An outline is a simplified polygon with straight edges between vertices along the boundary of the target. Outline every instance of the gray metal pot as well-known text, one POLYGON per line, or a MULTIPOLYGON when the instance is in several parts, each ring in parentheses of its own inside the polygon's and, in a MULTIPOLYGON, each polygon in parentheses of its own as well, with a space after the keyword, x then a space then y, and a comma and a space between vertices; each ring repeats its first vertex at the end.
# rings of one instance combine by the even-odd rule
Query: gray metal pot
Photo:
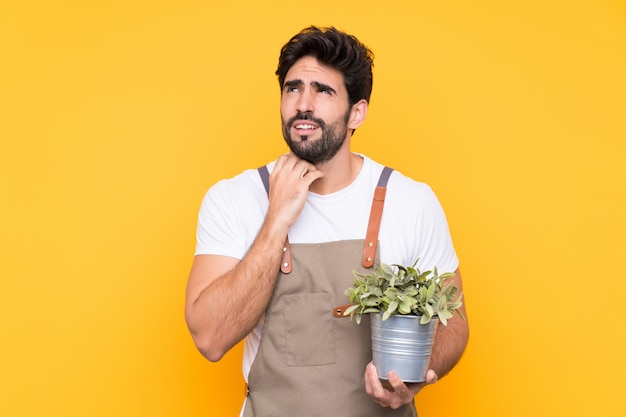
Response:
POLYGON ((371 314, 371 329, 373 362, 377 369, 380 378, 386 380, 389 371, 395 371, 404 382, 421 382, 425 381, 431 354, 436 328, 439 321, 436 317, 427 324, 420 324, 420 316, 410 315, 393 315, 383 322, 382 314, 371 314))

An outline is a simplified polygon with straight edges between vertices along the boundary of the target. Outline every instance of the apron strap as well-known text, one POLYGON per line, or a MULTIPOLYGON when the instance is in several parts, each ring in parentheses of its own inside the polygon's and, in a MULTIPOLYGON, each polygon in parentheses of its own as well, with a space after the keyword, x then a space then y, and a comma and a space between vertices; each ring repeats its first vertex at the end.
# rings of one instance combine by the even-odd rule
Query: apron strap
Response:
MULTIPOLYGON (((292 267, 290 247, 287 235, 283 249, 283 254, 280 268, 282 273, 287 274, 292 271, 292 267)), ((266 191, 269 195, 269 171, 265 165, 258 168, 258 171, 266 191)))
POLYGON ((365 241, 362 260, 362 265, 367 268, 370 268, 374 263, 382 214, 386 192, 386 188, 388 181, 393 169, 388 167, 384 167, 379 179, 376 189, 375 189, 365 241))
MULTIPOLYGON (((382 214, 386 192, 386 188, 388 181, 393 169, 388 167, 384 167, 375 190, 368 225, 364 247, 362 261, 362 265, 367 268, 373 266, 375 257, 382 214)), ((291 255, 289 242, 287 236, 283 249, 283 256, 281 262, 281 272, 287 274, 292 271, 291 255)), ((258 171, 266 191, 269 195, 269 172, 266 166, 258 167, 258 171)))

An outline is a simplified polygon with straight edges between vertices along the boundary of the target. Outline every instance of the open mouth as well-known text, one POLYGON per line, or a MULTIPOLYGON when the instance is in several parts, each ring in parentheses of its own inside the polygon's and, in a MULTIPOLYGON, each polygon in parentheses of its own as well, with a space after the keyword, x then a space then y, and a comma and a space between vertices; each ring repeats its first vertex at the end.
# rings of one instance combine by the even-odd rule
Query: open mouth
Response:
POLYGON ((299 122, 301 123, 294 123, 293 127, 298 134, 301 135, 306 135, 311 134, 317 130, 319 126, 309 123, 304 122, 306 123, 299 122))

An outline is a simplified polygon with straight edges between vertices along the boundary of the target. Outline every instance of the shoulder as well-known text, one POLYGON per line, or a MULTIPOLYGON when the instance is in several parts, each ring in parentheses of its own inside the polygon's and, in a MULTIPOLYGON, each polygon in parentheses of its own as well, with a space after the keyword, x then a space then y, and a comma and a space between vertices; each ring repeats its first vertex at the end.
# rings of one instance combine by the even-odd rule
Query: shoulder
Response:
MULTIPOLYGON (((261 196, 266 198, 266 193, 258 169, 248 169, 232 177, 224 179, 217 182, 210 187, 206 195, 218 197, 220 196, 225 197, 229 195, 233 198, 241 197, 246 198, 261 196)), ((273 162, 267 165, 271 172, 270 166, 273 166, 273 162)))
POLYGON ((228 256, 241 259, 253 241, 261 225, 268 206, 268 198, 260 176, 256 169, 249 169, 231 178, 224 179, 219 181, 209 188, 203 199, 198 216, 196 254, 208 254, 228 256))
POLYGON ((394 170, 389 180, 390 186, 396 187, 403 190, 410 190, 424 192, 431 190, 430 186, 423 182, 418 181, 412 178, 407 176, 399 171, 394 170))
POLYGON ((405 175, 398 171, 394 171, 389 179, 388 192, 388 198, 401 200, 409 204, 417 204, 426 203, 436 199, 434 192, 430 186, 426 183, 415 180, 405 175))
MULTIPOLYGON (((387 196, 396 197, 403 197, 409 200, 422 199, 430 195, 434 196, 432 189, 428 184, 416 180, 406 175, 390 166, 389 168, 393 169, 387 185, 387 196)), ((377 181, 386 166, 362 154, 364 161, 364 166, 370 176, 377 181)))
MULTIPOLYGON (((435 193, 429 184, 414 179, 397 170, 393 169, 388 181, 385 197, 385 204, 386 210, 392 210, 403 215, 416 216, 425 211, 437 211, 441 210, 440 203, 435 193)), ((383 165, 370 159, 365 165, 370 167, 368 169, 373 180, 377 181, 385 165, 383 165)))
POLYGON ((267 207, 267 195, 260 175, 257 169, 248 169, 233 177, 220 180, 211 186, 205 194, 201 206, 201 214, 221 212, 225 216, 238 216, 253 210, 260 210, 262 213, 267 207))

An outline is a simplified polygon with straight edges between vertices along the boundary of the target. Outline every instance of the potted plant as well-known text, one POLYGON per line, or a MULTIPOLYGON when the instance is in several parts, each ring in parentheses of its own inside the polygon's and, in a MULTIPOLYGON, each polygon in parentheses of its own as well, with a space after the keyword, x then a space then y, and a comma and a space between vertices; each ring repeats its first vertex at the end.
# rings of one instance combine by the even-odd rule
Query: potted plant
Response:
POLYGON ((427 372, 437 325, 440 321, 445 326, 455 312, 465 319, 460 310, 462 295, 456 285, 449 281, 455 274, 450 272, 439 274, 437 268, 423 272, 416 267, 419 258, 412 266, 390 265, 382 263, 374 267, 372 273, 362 274, 354 271, 354 285, 344 292, 354 304, 346 309, 344 313, 360 323, 362 314, 375 313, 371 315, 372 351, 373 361, 381 379, 386 379, 388 371, 395 370, 404 382, 423 382, 427 372))

